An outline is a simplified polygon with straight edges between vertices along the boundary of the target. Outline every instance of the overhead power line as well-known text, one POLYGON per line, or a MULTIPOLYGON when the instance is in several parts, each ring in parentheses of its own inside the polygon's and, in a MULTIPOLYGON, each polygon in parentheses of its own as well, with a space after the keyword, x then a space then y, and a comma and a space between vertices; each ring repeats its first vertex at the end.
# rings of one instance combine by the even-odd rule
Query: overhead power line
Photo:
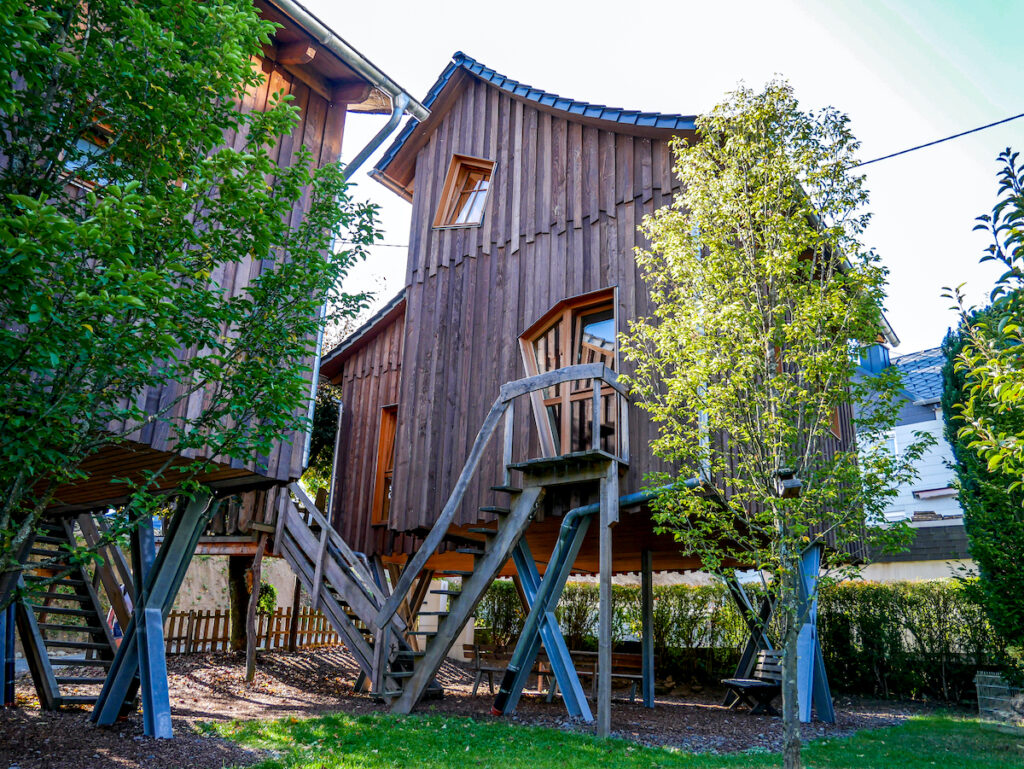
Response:
POLYGON ((909 153, 914 151, 932 146, 984 130, 990 128, 1007 123, 1020 118, 1024 117, 1024 112, 1016 115, 991 123, 933 141, 860 163, 852 167, 860 167, 875 163, 909 153))

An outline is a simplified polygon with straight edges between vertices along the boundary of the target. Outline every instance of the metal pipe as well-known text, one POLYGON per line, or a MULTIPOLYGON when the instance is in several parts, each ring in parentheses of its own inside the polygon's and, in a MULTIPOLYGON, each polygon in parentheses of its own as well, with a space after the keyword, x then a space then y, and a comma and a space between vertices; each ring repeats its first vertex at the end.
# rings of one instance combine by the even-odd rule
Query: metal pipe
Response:
POLYGON ((409 95, 403 92, 394 96, 392 114, 387 123, 344 169, 344 175, 347 181, 390 135, 395 130, 411 100, 409 95))
MULTIPOLYGON (((322 45, 341 59, 352 69, 376 86, 387 92, 393 99, 407 92, 315 16, 296 0, 272 0, 273 4, 290 17, 322 45)), ((421 104, 410 97, 408 108, 409 113, 421 122, 429 117, 429 111, 421 104)))
MULTIPOLYGON (((503 714, 517 675, 527 662, 526 658, 531 646, 530 642, 524 643, 524 639, 532 639, 539 631, 541 623, 560 581, 557 575, 566 565, 562 562, 575 535, 578 523, 583 519, 599 513, 602 505, 598 502, 571 509, 563 518, 555 545, 544 577, 535 595, 533 606, 520 633, 520 638, 504 675, 491 712, 495 716, 503 714)), ((682 482, 619 497, 618 507, 631 507, 645 503, 666 492, 678 488, 696 488, 700 482, 698 478, 692 478, 682 482)))

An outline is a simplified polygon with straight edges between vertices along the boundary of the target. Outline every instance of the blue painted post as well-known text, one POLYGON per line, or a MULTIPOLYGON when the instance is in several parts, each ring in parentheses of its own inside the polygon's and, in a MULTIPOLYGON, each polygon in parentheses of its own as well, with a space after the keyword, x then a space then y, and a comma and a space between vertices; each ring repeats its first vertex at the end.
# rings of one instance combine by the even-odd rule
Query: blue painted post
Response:
POLYGON ((7 608, 0 612, 0 644, 2 644, 2 666, 0 666, 0 692, 2 690, 3 706, 12 707, 15 703, 15 620, 16 604, 13 600, 7 608))
MULTIPOLYGON (((153 710, 153 728, 159 728, 162 721, 159 699, 164 696, 155 680, 160 679, 166 684, 163 636, 163 620, 169 612, 211 511, 211 495, 201 494, 176 512, 165 532, 164 541, 144 581, 144 589, 137 593, 136 607, 105 681, 104 685, 90 718, 99 725, 113 724, 134 698, 140 684, 140 656, 147 655, 149 682, 142 693, 145 708, 153 710), (154 706, 147 706, 146 698, 153 698, 154 706), (147 609, 155 609, 154 615, 145 615, 147 609), (156 623, 151 617, 156 618, 158 613, 160 622, 156 623), (145 620, 146 628, 139 631, 145 620)), ((144 568, 145 545, 140 543, 138 564, 144 568)), ((169 720, 169 700, 165 711, 169 720)))
MULTIPOLYGON (((593 718, 584 692, 553 610, 561 593, 561 588, 556 585, 546 611, 542 613, 538 632, 524 657, 524 662, 510 688, 502 713, 507 714, 513 712, 523 689, 542 640, 569 715, 591 722, 593 718)), ((542 583, 528 545, 524 537, 514 550, 513 556, 527 602, 532 614, 542 583)), ((560 559, 561 564, 550 562, 544 578, 559 579, 562 565, 567 561, 570 569, 583 538, 582 533, 577 531, 570 552, 560 559)), ((586 523, 581 523, 585 534, 586 523)))
POLYGON ((641 589, 642 635, 641 647, 642 655, 642 691, 645 708, 654 708, 654 684, 655 674, 654 667, 653 582, 653 558, 651 550, 645 548, 641 553, 641 589))
POLYGON ((820 720, 830 723, 835 723, 835 714, 817 632, 817 603, 816 586, 819 575, 823 549, 822 544, 813 545, 804 552, 800 562, 800 585, 805 621, 800 630, 797 643, 798 665, 797 673, 799 714, 801 722, 808 723, 812 717, 812 708, 816 709, 820 720))

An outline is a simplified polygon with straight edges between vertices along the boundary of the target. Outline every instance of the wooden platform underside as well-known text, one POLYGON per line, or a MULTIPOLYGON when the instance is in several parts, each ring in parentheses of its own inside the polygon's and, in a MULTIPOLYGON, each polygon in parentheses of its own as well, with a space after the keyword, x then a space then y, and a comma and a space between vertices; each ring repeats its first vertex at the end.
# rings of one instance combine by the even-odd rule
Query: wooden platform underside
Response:
MULTIPOLYGON (((652 551, 654 571, 681 571, 700 570, 701 562, 697 556, 681 554, 679 544, 668 534, 655 534, 653 521, 647 511, 623 512, 619 524, 613 529, 613 571, 618 574, 639 572, 641 568, 641 552, 648 549, 652 551)), ((541 575, 545 572, 546 562, 554 547, 562 520, 560 516, 550 516, 541 521, 532 523, 526 533, 526 538, 541 575)), ((598 571, 598 527, 591 525, 575 563, 574 573, 578 575, 596 575, 598 571)), ((440 574, 446 571, 471 571, 473 567, 473 556, 452 550, 432 556, 426 567, 440 574)), ((502 576, 511 576, 516 572, 510 560, 502 571, 502 576)), ((405 558, 393 559, 384 556, 384 561, 404 562, 405 558)), ((742 564, 731 564, 738 567, 742 564)))

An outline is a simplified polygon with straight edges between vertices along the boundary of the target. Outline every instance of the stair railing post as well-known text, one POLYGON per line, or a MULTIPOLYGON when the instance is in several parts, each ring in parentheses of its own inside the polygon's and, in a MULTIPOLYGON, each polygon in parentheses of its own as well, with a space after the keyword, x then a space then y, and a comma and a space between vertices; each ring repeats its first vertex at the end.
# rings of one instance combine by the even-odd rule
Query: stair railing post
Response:
POLYGON ((508 402, 504 417, 503 484, 506 488, 511 486, 511 470, 509 466, 513 460, 514 430, 514 400, 508 402))
POLYGON ((591 447, 594 451, 598 451, 601 446, 601 438, 600 434, 601 420, 601 392, 603 381, 601 378, 596 377, 592 379, 592 410, 592 443, 591 447))
POLYGON ((311 593, 311 600, 313 608, 320 608, 321 604, 320 597, 323 582, 324 572, 324 561, 326 553, 326 548, 329 530, 325 527, 323 527, 321 533, 311 593))

